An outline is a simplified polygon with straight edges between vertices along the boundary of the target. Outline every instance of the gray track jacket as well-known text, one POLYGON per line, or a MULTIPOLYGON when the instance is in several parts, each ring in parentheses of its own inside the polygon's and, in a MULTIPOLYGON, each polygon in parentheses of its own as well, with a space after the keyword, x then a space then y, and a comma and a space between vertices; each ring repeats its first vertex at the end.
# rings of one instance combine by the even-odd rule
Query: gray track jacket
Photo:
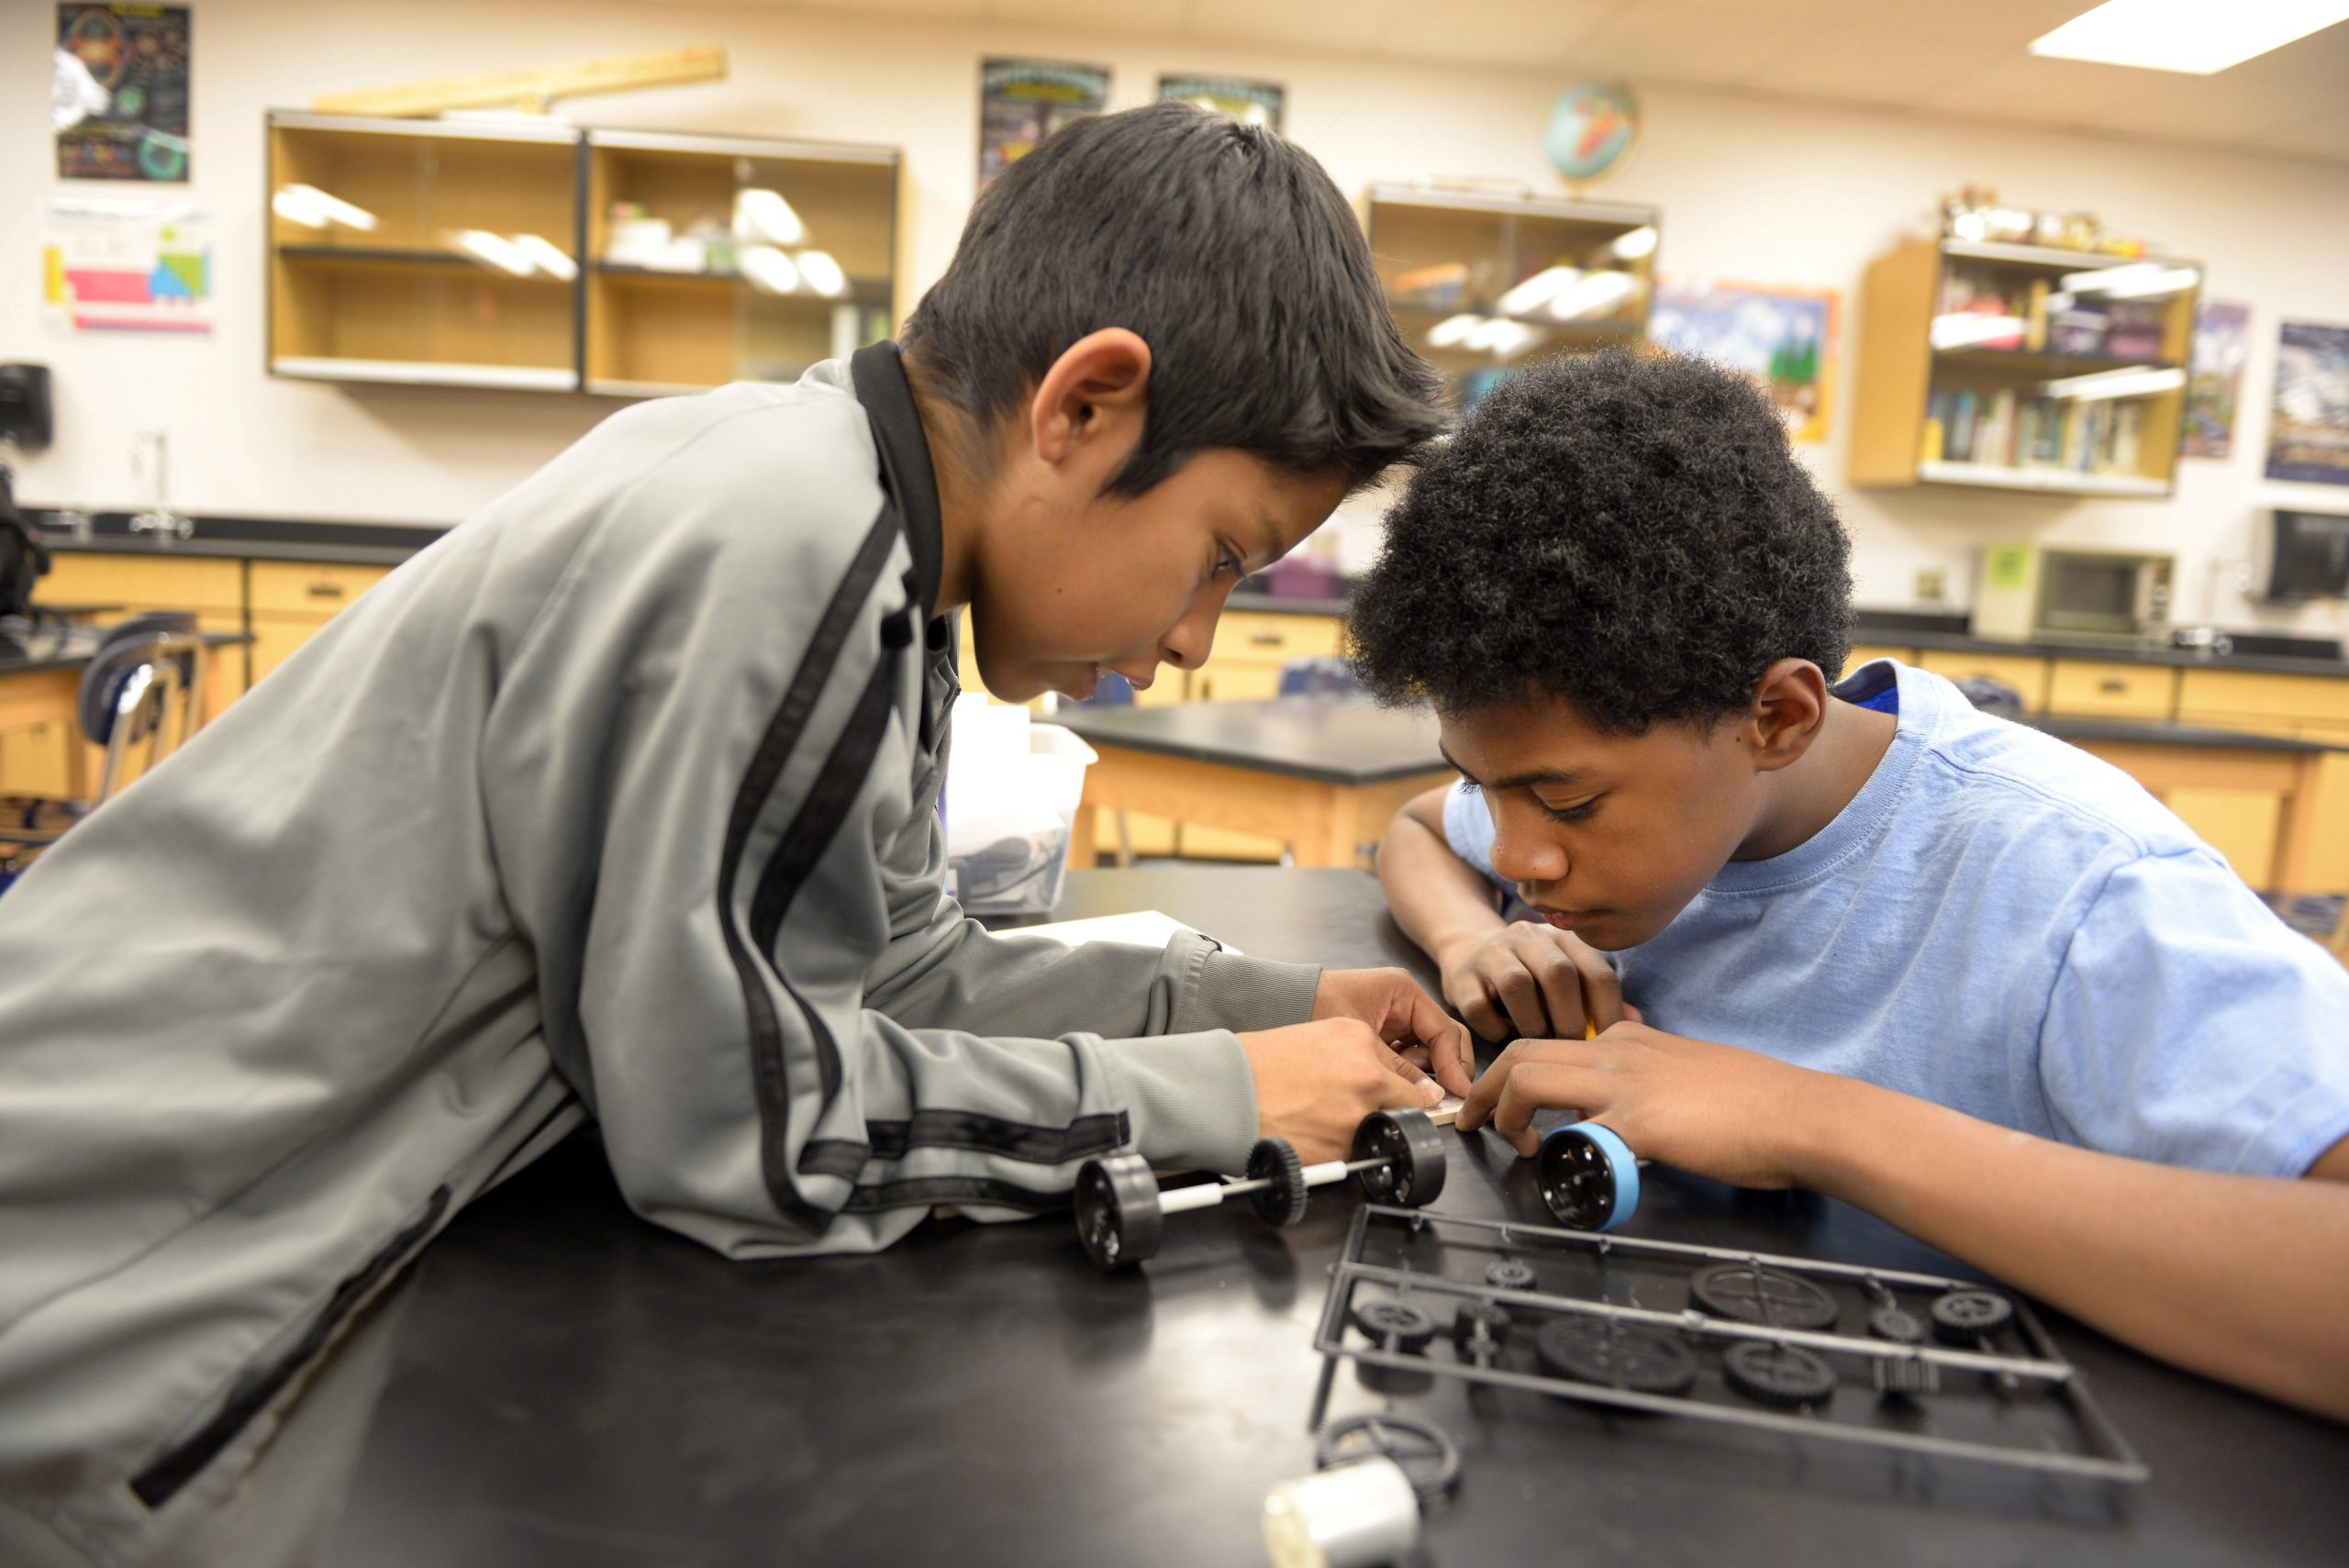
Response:
POLYGON ((1251 1078, 1233 1032, 1305 1019, 1317 972, 1233 956, 1190 938, 1162 951, 988 935, 943 895, 938 797, 956 667, 946 624, 930 621, 942 554, 935 482, 896 350, 885 343, 786 387, 744 385, 628 410, 394 573, 158 771, 71 833, 0 902, 0 1504, 101 1560, 134 1561, 162 1510, 195 1507, 265 1440, 277 1410, 347 1318, 462 1206, 592 1113, 628 1200, 643 1215, 740 1259, 882 1248, 942 1202, 987 1219, 1056 1207, 1084 1157, 1134 1147, 1158 1163, 1237 1169, 1256 1128, 1251 1078))

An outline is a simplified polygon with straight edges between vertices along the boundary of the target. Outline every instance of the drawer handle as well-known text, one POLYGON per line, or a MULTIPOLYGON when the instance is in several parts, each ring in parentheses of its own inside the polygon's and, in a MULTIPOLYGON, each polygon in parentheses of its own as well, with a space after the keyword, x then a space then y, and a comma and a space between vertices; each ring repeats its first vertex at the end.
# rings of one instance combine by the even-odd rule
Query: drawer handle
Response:
POLYGON ((1260 632, 1250 635, 1249 641, 1252 646, 1264 647, 1277 647, 1282 645, 1284 640, 1280 634, 1260 632))
POLYGON ((344 590, 340 585, 328 584, 312 584, 307 586, 306 593, 311 598, 340 598, 343 596, 344 590))
POLYGON ((2101 693, 2109 695, 2123 695, 2127 690, 2127 683, 2121 679, 2112 678, 2100 679, 2099 688, 2101 693))

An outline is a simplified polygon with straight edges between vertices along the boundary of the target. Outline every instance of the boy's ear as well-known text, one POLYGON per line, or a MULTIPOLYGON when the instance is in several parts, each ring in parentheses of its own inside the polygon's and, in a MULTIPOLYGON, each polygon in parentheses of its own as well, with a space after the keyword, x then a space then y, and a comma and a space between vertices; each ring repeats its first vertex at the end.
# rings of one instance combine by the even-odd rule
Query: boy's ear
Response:
POLYGON ((1130 328, 1113 328, 1097 330, 1077 340, 1059 356, 1039 383, 1030 411, 1031 438, 1038 458, 1057 466, 1082 452, 1120 464, 1140 439, 1147 412, 1147 386, 1153 359, 1147 342, 1130 328))
POLYGON ((1766 772, 1783 768, 1801 757, 1820 731, 1828 702, 1826 680, 1817 665, 1805 660, 1788 658, 1774 662, 1755 685, 1753 705, 1744 721, 1755 764, 1766 772))

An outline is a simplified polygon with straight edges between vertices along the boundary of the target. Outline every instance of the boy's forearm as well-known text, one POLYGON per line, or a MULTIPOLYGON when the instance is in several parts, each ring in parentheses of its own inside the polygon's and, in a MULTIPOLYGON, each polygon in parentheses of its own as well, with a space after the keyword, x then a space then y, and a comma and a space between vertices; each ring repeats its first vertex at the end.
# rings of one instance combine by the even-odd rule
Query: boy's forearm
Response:
POLYGON ((2349 1419, 2349 1184, 2332 1181, 2263 1179, 2175 1168, 2086 1151, 1993 1126, 1933 1104, 1846 1079, 1828 1079, 1805 1119, 1801 1184, 1845 1200, 2154 1356, 2336 1418, 2349 1419))
POLYGON ((1504 927, 1489 883, 1453 852, 1442 838, 1412 816, 1397 815, 1380 848, 1377 862, 1379 879, 1399 927, 1425 951, 1441 963, 1446 951, 1464 940, 1475 940, 1504 927))

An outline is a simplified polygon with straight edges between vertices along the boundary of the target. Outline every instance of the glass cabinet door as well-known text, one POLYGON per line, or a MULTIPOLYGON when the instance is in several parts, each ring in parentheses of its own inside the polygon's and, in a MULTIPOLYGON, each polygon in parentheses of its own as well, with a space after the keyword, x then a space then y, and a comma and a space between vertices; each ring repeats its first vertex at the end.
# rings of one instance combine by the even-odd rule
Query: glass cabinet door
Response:
POLYGON ((789 382, 812 365, 888 336, 894 328, 899 158, 892 150, 597 130, 588 134, 587 198, 586 386, 590 391, 633 395, 699 389, 738 380, 789 382))
POLYGON ((1552 356, 1643 339, 1652 295, 1659 219, 1653 210, 1513 197, 1481 197, 1380 188, 1368 202, 1370 243, 1405 340, 1443 372, 1455 404, 1464 410, 1517 369, 1552 356))
POLYGON ((568 390, 576 387, 577 132, 564 127, 487 128, 327 116, 276 115, 270 121, 271 366, 277 373, 348 380, 492 385, 568 390))

